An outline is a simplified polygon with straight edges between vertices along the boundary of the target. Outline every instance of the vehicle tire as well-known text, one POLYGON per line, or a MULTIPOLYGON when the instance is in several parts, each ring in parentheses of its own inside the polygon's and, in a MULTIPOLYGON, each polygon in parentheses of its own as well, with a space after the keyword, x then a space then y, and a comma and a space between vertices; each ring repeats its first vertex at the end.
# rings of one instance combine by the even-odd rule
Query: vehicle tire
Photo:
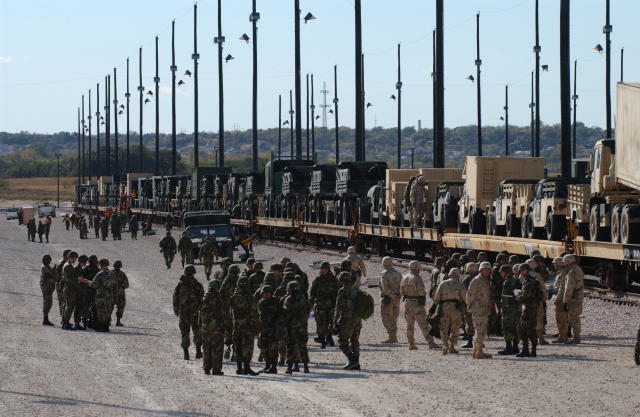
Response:
POLYGON ((521 227, 520 220, 513 214, 509 212, 507 216, 506 223, 506 236, 511 237, 517 237, 521 236, 521 227))
POLYGON ((486 234, 489 235, 495 235, 496 233, 496 225, 495 214, 493 213, 488 213, 486 216, 486 222, 485 226, 486 234))
POLYGON ((581 236, 586 240, 590 240, 590 237, 589 224, 583 223, 579 223, 578 226, 580 236, 581 236))
POLYGON ((340 225, 342 220, 341 200, 335 200, 334 205, 334 224, 336 225, 340 225))
POLYGON ((637 366, 640 366, 640 330, 639 328, 638 333, 635 348, 634 356, 634 360, 637 366))
POLYGON ((611 217, 611 242, 616 243, 620 243, 621 233, 621 219, 622 211, 624 206, 620 204, 613 206, 611 217))
POLYGON ((640 243, 640 223, 636 223, 640 217, 640 205, 632 204, 628 205, 624 205, 621 215, 620 224, 620 232, 621 242, 624 244, 635 244, 640 243))
POLYGON ((521 221, 521 237, 526 238, 530 237, 529 236, 529 232, 528 228, 529 222, 529 216, 531 212, 529 212, 521 218, 520 223, 521 221))
POLYGON ((486 234, 486 222, 484 213, 476 210, 472 215, 473 221, 471 225, 471 234, 486 234))
POLYGON ((457 227, 458 234, 459 233, 469 233, 469 224, 458 222, 457 227))
POLYGON ((530 212, 527 217, 526 226, 527 233, 527 237, 530 239, 536 239, 538 238, 537 229, 534 225, 534 216, 533 212, 530 212))
POLYGON ((558 215, 554 215, 550 211, 547 216, 546 228, 546 236, 547 240, 554 241, 561 241, 565 237, 566 233, 566 217, 558 215))
POLYGON ((590 213, 590 217, 589 232, 591 241, 606 241, 610 238, 610 233, 609 228, 600 226, 600 211, 598 206, 592 206, 590 213))
POLYGON ((348 226, 352 224, 352 219, 351 212, 352 206, 348 200, 344 200, 343 211, 343 219, 342 223, 344 226, 348 226))

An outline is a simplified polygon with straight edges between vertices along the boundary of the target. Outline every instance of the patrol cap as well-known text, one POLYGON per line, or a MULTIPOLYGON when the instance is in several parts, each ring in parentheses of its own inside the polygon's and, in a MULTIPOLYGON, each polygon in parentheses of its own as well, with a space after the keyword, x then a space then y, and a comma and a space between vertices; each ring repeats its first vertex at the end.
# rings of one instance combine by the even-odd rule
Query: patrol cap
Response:
POLYGON ((558 266, 564 266, 564 261, 562 257, 557 257, 553 259, 552 264, 558 266))
POLYGON ((470 274, 479 272, 478 271, 478 264, 474 262, 468 262, 465 266, 465 272, 470 274))
POLYGON ((350 282, 351 280, 351 275, 350 273, 345 271, 346 272, 341 272, 338 276, 338 281, 341 282, 350 282))
POLYGON ((486 269, 492 269, 492 266, 490 262, 484 261, 480 263, 479 270, 486 269))
POLYGON ((275 271, 282 271, 283 269, 283 268, 282 264, 272 264, 270 268, 270 270, 275 271))
POLYGON ((324 262, 321 262, 320 267, 322 269, 330 269, 331 266, 330 262, 326 261, 322 261, 324 262))
MULTIPOLYGON (((487 253, 483 251, 484 252, 479 252, 477 256, 477 260, 480 262, 482 262, 488 260, 488 255, 487 253)), ((480 269, 482 269, 481 267, 480 269)))
POLYGON ((501 266, 500 267, 499 272, 509 273, 513 273, 514 271, 511 265, 506 264, 501 266))
POLYGON ((411 261, 409 264, 409 269, 412 270, 420 270, 421 265, 420 264, 418 261, 411 261))
POLYGON ((121 268, 123 265, 122 261, 120 260, 116 260, 113 265, 114 268, 121 268))
POLYGON ((190 264, 188 265, 186 265, 183 270, 185 275, 193 275, 196 273, 196 269, 194 265, 190 264))
POLYGON ((387 256, 384 256, 382 260, 382 266, 384 267, 388 267, 392 266, 393 262, 392 258, 387 256))
POLYGON ((88 260, 88 256, 86 255, 80 255, 78 259, 79 262, 82 263, 86 263, 88 260))
POLYGON ((565 254, 563 258, 564 263, 568 265, 573 264, 576 262, 575 256, 571 254, 565 254))
POLYGON ((274 294, 273 293, 273 288, 269 285, 264 285, 261 289, 261 294, 266 293, 274 294))
POLYGON ((109 260, 105 258, 104 258, 100 260, 99 263, 100 266, 109 266, 109 260))
POLYGON ((347 254, 354 254, 356 253, 356 249, 355 246, 349 246, 347 250, 347 254))
POLYGON ((215 280, 210 281, 208 286, 209 286, 210 291, 211 289, 220 290, 221 286, 221 284, 219 280, 213 279, 215 280))
POLYGON ((246 262, 247 265, 254 264, 255 266, 255 259, 253 258, 248 258, 246 262))
POLYGON ((231 275, 231 273, 238 274, 240 273, 240 269, 238 265, 234 264, 235 265, 230 265, 228 271, 231 275))
POLYGON ((68 258, 77 259, 78 257, 78 253, 74 251, 70 251, 67 256, 68 258))
POLYGON ((452 277, 459 278, 461 274, 461 273, 460 269, 456 267, 457 268, 453 268, 449 271, 448 276, 450 278, 454 278, 452 277))

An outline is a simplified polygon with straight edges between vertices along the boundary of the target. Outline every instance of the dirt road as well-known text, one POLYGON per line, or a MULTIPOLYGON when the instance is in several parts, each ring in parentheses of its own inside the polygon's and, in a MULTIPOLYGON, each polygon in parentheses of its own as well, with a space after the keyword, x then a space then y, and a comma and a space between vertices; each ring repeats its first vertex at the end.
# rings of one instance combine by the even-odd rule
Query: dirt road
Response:
MULTIPOLYGON (((513 357, 496 357, 486 361, 472 360, 469 352, 443 357, 439 351, 429 351, 423 342, 417 351, 408 351, 404 334, 400 335, 401 344, 393 346, 378 344, 385 336, 378 313, 363 325, 361 361, 363 372, 342 371, 345 360, 336 347, 320 351, 310 338, 311 374, 283 374, 254 377, 236 376, 234 364, 225 364, 223 378, 203 375, 200 360, 182 361, 178 324, 171 307, 171 295, 180 274, 179 261, 172 270, 165 270, 158 247, 158 235, 133 241, 125 235, 122 241, 79 240, 77 231, 64 231, 59 218, 54 221, 51 244, 27 243, 24 227, 0 218, 0 416, 414 416, 558 416, 562 415, 597 416, 640 416, 640 370, 633 364, 632 349, 640 317, 640 309, 587 300, 584 315, 584 344, 577 346, 543 346, 535 359, 519 360, 513 357), (56 300, 50 316, 57 327, 41 327, 41 295, 38 283, 41 256, 49 252, 56 261, 66 247, 113 260, 121 259, 130 281, 123 327, 107 333, 61 331, 56 300)), ((256 256, 267 264, 288 255, 306 269, 317 255, 305 253, 264 245, 256 248, 256 256)), ((503 345, 497 337, 489 339, 486 352, 494 353, 503 345)), ((381 271, 378 265, 369 264, 372 274, 381 271)), ((198 277, 203 280, 202 267, 198 266, 198 277)), ((553 325, 547 333, 556 332, 553 325)), ((401 315, 400 328, 405 326, 401 315)), ((338 255, 328 260, 340 260, 338 255)))

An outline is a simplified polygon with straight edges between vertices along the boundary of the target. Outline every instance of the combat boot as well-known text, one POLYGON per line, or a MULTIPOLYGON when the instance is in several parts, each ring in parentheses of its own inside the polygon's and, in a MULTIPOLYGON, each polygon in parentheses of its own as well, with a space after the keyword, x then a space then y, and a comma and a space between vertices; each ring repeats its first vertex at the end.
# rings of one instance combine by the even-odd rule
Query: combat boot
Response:
POLYGON ((557 338, 551 341, 551 343, 556 344, 564 344, 568 343, 568 338, 566 334, 561 334, 563 333, 559 334, 557 338))
POLYGON ((430 339, 428 342, 428 346, 430 350, 438 349, 440 347, 432 340, 434 339, 430 339))
POLYGON ((479 359, 487 359, 492 358, 492 355, 484 353, 482 350, 482 347, 479 347, 478 346, 476 356, 475 354, 474 358, 479 359))
POLYGON ((581 342, 579 337, 575 337, 574 335, 574 337, 568 340, 567 344, 580 344, 581 342))
POLYGON ((524 342, 523 345, 521 352, 515 355, 515 356, 520 358, 525 357, 530 357, 528 342, 524 342))
POLYGON ((184 360, 190 360, 189 352, 188 348, 183 348, 184 356, 184 360))
POLYGON ((212 373, 210 374, 217 376, 225 375, 224 374, 224 372, 220 371, 212 371, 212 373))
POLYGON ((117 319, 116 326, 121 327, 123 327, 123 323, 122 325, 121 320, 122 315, 120 314, 118 314, 116 315, 117 319))
POLYGON ((255 376, 259 375, 259 374, 252 370, 250 366, 250 360, 248 360, 244 362, 243 376, 244 375, 255 376))
POLYGON ((451 343, 450 342, 449 347, 448 353, 452 354, 456 354, 460 353, 454 348, 455 345, 451 343))
POLYGON ((352 354, 351 357, 351 364, 346 368, 344 369, 349 370, 360 370, 359 358, 359 354, 352 354))
POLYGON ((473 348, 474 347, 473 342, 473 336, 469 335, 468 338, 467 343, 461 347, 464 349, 471 348, 473 348))
POLYGON ((204 374, 209 375, 211 374, 211 371, 207 369, 205 369, 204 372, 204 374))
POLYGON ((326 349, 327 345, 327 338, 325 337, 322 341, 320 348, 322 349, 326 349))
POLYGON ((506 346, 504 350, 498 351, 498 355, 504 356, 505 355, 511 355, 513 351, 512 342, 510 341, 506 341, 506 346))
POLYGON ((330 332, 327 336, 327 342, 330 347, 335 347, 335 344, 332 336, 330 332))
POLYGON ((224 355, 224 359, 229 361, 231 353, 231 348, 229 344, 226 349, 224 355))
POLYGON ((449 348, 447 344, 445 343, 443 343, 442 349, 442 353, 443 355, 447 355, 449 352, 449 348))
POLYGON ((297 362, 296 361, 293 365, 293 372, 300 372, 299 363, 297 362))
POLYGON ((78 322, 79 323, 75 323, 74 330, 85 330, 87 329, 83 326, 78 322))
POLYGON ((543 345, 547 345, 550 343, 544 339, 544 335, 542 335, 538 337, 538 344, 543 345))
POLYGON ((200 347, 196 347, 196 359, 201 359, 203 356, 202 352, 200 347))
POLYGON ((292 368, 293 364, 292 363, 288 363, 287 366, 287 370, 285 372, 286 374, 291 375, 293 373, 293 369, 292 368))
POLYGON ((303 363, 303 372, 305 373, 309 373, 309 370, 308 363, 303 363))
POLYGON ((243 366, 242 361, 238 360, 236 361, 237 367, 236 374, 239 375, 243 375, 244 369, 243 371, 243 366))
POLYGON ((272 361, 270 366, 265 372, 265 373, 270 374, 277 374, 277 363, 276 361, 272 361))
POLYGON ((41 324, 48 326, 54 326, 54 324, 49 321, 48 316, 49 315, 44 315, 43 323, 41 324))
POLYGON ((389 333, 387 339, 381 342, 383 344, 388 344, 397 343, 397 336, 394 334, 396 333, 389 333))
POLYGON ((530 352, 530 356, 532 357, 536 357, 537 355, 536 349, 537 351, 537 346, 536 344, 532 344, 532 347, 530 352))

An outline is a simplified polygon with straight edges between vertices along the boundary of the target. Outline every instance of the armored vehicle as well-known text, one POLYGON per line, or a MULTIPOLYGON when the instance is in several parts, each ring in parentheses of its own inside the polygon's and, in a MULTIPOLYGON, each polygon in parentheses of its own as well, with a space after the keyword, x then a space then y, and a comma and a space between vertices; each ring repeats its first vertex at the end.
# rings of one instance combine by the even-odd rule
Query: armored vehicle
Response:
POLYGON ((289 166, 284 169, 282 176, 282 185, 281 218, 297 218, 298 211, 305 207, 305 203, 307 202, 311 178, 311 172, 314 166, 289 166))
POLYGON ((528 214, 529 203, 534 199, 534 188, 540 179, 508 179, 502 181, 498 188, 498 194, 496 199, 487 212, 487 234, 494 235, 514 237, 520 237, 522 220, 525 219, 524 223, 526 226, 526 218, 528 214))
MULTIPOLYGON (((321 223, 333 223, 333 210, 326 210, 325 202, 329 201, 333 203, 335 193, 336 173, 336 164, 315 164, 311 172, 311 180, 309 188, 309 195, 306 212, 306 220, 310 222, 321 223)), ((333 204, 331 204, 331 208, 333 208, 333 204)))
POLYGON ((377 184, 385 178, 387 167, 386 162, 360 161, 356 162, 342 162, 337 166, 336 173, 336 199, 334 205, 335 214, 334 216, 335 224, 348 226, 358 220, 358 215, 362 212, 369 213, 370 209, 366 197, 361 199, 360 196, 365 196, 371 187, 377 184))
POLYGON ((433 205, 433 227, 443 230, 450 229, 458 227, 458 214, 459 208, 458 204, 465 184, 463 181, 446 181, 438 184, 436 198, 433 205))

